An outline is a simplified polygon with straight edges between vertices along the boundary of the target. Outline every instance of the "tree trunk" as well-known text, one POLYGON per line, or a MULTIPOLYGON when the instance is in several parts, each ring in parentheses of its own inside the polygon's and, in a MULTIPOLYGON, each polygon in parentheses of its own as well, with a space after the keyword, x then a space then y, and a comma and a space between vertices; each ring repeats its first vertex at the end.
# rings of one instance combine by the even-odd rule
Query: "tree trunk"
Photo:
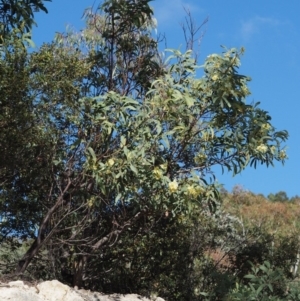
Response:
POLYGON ((84 273, 86 266, 87 260, 87 256, 82 255, 77 262, 75 259, 74 264, 74 269, 73 284, 74 288, 76 285, 78 289, 83 287, 83 279, 84 273))
POLYGON ((63 191, 56 201, 56 203, 49 209, 41 223, 37 237, 31 246, 24 255, 21 260, 19 260, 15 273, 17 274, 24 273, 28 266, 32 260, 37 254, 44 243, 47 240, 52 237, 52 236, 54 232, 50 231, 50 233, 46 235, 45 234, 46 229, 54 212, 56 211, 58 207, 62 205, 64 200, 63 197, 68 190, 71 184, 70 180, 63 191))
POLYGON ((15 272, 16 274, 20 274, 24 273, 30 263, 35 256, 38 252, 40 248, 39 244, 38 243, 38 238, 36 238, 32 245, 24 255, 21 260, 18 261, 18 265, 15 272))
MULTIPOLYGON (((117 241, 120 234, 124 231, 134 222, 141 217, 141 212, 139 212, 135 214, 135 215, 132 219, 128 221, 119 229, 113 230, 105 236, 100 239, 96 243, 91 246, 91 249, 90 254, 93 254, 98 250, 104 247, 113 237, 115 238, 115 242, 117 241)), ((73 287, 78 286, 76 287, 81 288, 83 285, 83 278, 86 268, 88 260, 89 255, 82 255, 77 262, 75 259, 73 268, 74 272, 73 279, 73 287)))

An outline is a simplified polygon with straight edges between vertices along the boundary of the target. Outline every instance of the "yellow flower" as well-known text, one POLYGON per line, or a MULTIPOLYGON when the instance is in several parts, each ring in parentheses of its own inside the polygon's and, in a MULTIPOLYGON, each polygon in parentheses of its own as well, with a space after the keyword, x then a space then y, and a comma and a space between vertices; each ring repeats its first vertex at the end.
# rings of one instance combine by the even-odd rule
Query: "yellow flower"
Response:
POLYGON ((279 154, 280 159, 286 159, 287 157, 287 155, 285 151, 283 150, 281 150, 279 154))
POLYGON ((190 184, 187 188, 188 195, 195 197, 199 194, 198 191, 198 189, 191 185, 190 184))
POLYGON ((268 123, 264 123, 266 124, 262 124, 261 128, 264 130, 270 130, 271 129, 271 125, 268 123))
POLYGON ((198 153, 196 157, 194 159, 195 163, 198 164, 202 164, 207 158, 206 154, 202 153, 198 153))
POLYGON ((161 179, 161 178, 163 174, 162 170, 157 167, 155 167, 153 171, 154 178, 157 180, 161 179))
POLYGON ((259 152, 264 153, 266 153, 268 149, 268 147, 266 145, 262 144, 260 145, 255 149, 259 152))
POLYGON ((270 149, 272 154, 275 154, 276 150, 276 148, 273 144, 273 147, 272 145, 270 149))
POLYGON ((245 96, 247 96, 251 94, 247 86, 245 85, 244 84, 241 88, 241 90, 245 96))
POLYGON ((178 184, 175 179, 174 181, 170 182, 168 186, 169 186, 169 189, 171 193, 177 192, 176 191, 178 188, 178 184))
POLYGON ((214 81, 218 80, 218 78, 219 78, 217 74, 214 74, 212 77, 213 82, 214 81))
POLYGON ((107 165, 111 167, 114 165, 115 162, 112 158, 107 161, 107 165))
POLYGON ((195 197, 199 195, 204 192, 204 191, 203 187, 199 186, 195 187, 195 186, 190 185, 187 187, 187 191, 188 195, 195 197))
POLYGON ((205 192, 205 189, 203 187, 199 186, 197 188, 196 186, 197 195, 201 194, 205 192))
POLYGON ((190 185, 187 187, 187 193, 192 196, 196 196, 197 195, 196 188, 195 190, 194 186, 190 185))
POLYGON ((88 207, 93 207, 95 201, 95 197, 91 197, 87 202, 88 207))

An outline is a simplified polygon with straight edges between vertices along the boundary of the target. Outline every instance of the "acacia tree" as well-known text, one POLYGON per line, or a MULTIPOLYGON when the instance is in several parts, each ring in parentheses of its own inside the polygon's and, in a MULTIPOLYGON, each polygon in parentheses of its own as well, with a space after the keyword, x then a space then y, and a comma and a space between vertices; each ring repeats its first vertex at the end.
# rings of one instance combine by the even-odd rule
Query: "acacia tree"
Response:
MULTIPOLYGON (((33 72, 31 89, 37 94, 36 110, 39 119, 43 121, 43 126, 47 125, 53 144, 58 146, 50 158, 55 159, 54 176, 56 176, 59 168, 65 169, 71 154, 70 149, 72 143, 80 143, 80 138, 88 137, 96 139, 99 134, 88 116, 93 110, 87 102, 78 101, 80 97, 88 96, 89 97, 105 93, 114 86, 114 90, 121 89, 120 94, 135 93, 141 95, 148 85, 147 80, 156 76, 162 70, 159 64, 159 58, 157 54, 157 42, 150 37, 151 11, 146 1, 141 1, 139 5, 129 1, 119 2, 104 2, 103 9, 107 14, 101 15, 87 13, 87 29, 79 36, 73 33, 58 37, 58 43, 44 46, 41 51, 32 55, 29 63, 33 72), (123 45, 125 38, 141 40, 138 45, 129 50, 123 45), (139 21, 133 26, 128 20, 133 17, 139 21), (132 12, 125 15, 122 9, 126 8, 132 12), (124 15, 121 23, 119 13, 124 15), (111 25, 114 18, 116 19, 114 26, 111 25), (114 72, 114 78, 109 76, 114 72), (83 123, 77 124, 80 119, 83 123)), ((49 206, 48 200, 61 194, 61 188, 67 180, 65 176, 55 178, 53 187, 53 176, 47 186, 51 191, 50 196, 44 197, 43 206, 49 206)), ((84 149, 80 147, 81 155, 72 158, 72 165, 77 164, 78 169, 82 169, 82 160, 85 160, 84 149)), ((36 242, 30 250, 37 251, 36 242)), ((45 232, 44 228, 40 226, 41 232, 45 232)), ((48 219, 44 225, 48 228, 48 219)), ((81 191, 85 190, 81 183, 81 191)), ((47 187, 44 191, 47 195, 47 187)), ((28 262, 21 266, 27 266, 28 262)))
POLYGON ((31 54, 29 61, 31 76, 30 88, 35 97, 35 111, 43 132, 47 133, 51 147, 43 154, 47 159, 47 175, 38 174, 44 180, 43 185, 35 188, 36 193, 33 199, 29 194, 23 197, 28 202, 40 205, 38 232, 32 245, 18 263, 17 272, 22 274, 43 246, 51 245, 59 257, 66 256, 73 265, 74 285, 82 286, 89 277, 86 272, 90 267, 94 258, 101 257, 104 249, 113 246, 125 231, 138 224, 138 232, 163 217, 171 218, 177 214, 189 215, 195 206, 205 206, 212 211, 219 193, 214 183, 213 166, 219 166, 239 174, 247 165, 264 164, 268 165, 277 160, 283 162, 287 156, 281 145, 287 138, 287 131, 276 131, 270 121, 271 117, 256 104, 246 104, 246 98, 250 93, 247 86, 249 78, 238 73, 241 51, 234 49, 225 50, 222 55, 212 55, 207 58, 203 67, 203 77, 197 78, 195 71, 197 67, 190 50, 183 54, 175 49, 168 61, 162 64, 157 51, 157 44, 151 36, 152 13, 147 0, 133 1, 111 1, 104 2, 101 14, 88 14, 88 26, 81 36, 71 34, 59 37, 56 43, 45 45, 39 52, 31 54))

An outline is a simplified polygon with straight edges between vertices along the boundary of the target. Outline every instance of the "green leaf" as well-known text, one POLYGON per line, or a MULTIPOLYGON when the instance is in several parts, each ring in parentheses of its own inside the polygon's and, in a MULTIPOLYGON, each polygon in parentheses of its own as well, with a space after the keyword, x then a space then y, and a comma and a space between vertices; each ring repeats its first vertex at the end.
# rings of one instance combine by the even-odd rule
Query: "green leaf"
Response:
POLYGON ((257 293, 257 297, 263 289, 264 289, 265 285, 266 284, 261 284, 263 285, 260 285, 256 292, 257 293))
POLYGON ((195 100, 191 97, 187 96, 185 96, 185 98, 188 108, 191 108, 194 104, 195 100))
POLYGON ((125 147, 126 143, 126 138, 123 136, 122 135, 120 139, 121 143, 121 147, 125 147))
POLYGON ((91 156, 92 156, 94 164, 97 160, 94 150, 90 147, 87 148, 89 149, 87 149, 91 156))
POLYGON ((130 164, 130 169, 137 175, 138 175, 138 171, 134 165, 130 164))

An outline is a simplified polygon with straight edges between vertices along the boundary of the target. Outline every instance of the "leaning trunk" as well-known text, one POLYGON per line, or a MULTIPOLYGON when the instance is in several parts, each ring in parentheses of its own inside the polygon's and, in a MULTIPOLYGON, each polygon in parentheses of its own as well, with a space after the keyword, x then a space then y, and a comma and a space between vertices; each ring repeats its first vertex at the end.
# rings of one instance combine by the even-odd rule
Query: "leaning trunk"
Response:
POLYGON ((52 216, 56 211, 63 203, 64 199, 63 198, 64 195, 68 190, 71 184, 70 180, 67 185, 58 198, 56 202, 48 211, 41 223, 37 237, 31 246, 22 258, 22 259, 18 261, 18 265, 17 265, 15 273, 17 274, 24 273, 28 266, 31 262, 33 258, 37 255, 42 246, 51 238, 54 232, 50 230, 50 233, 45 234, 46 232, 47 227, 50 221, 52 216))
POLYGON ((40 248, 40 246, 38 242, 38 238, 37 238, 26 253, 25 254, 18 262, 18 265, 15 272, 16 274, 20 274, 24 273, 28 266, 32 260, 36 255, 38 252, 40 248))

